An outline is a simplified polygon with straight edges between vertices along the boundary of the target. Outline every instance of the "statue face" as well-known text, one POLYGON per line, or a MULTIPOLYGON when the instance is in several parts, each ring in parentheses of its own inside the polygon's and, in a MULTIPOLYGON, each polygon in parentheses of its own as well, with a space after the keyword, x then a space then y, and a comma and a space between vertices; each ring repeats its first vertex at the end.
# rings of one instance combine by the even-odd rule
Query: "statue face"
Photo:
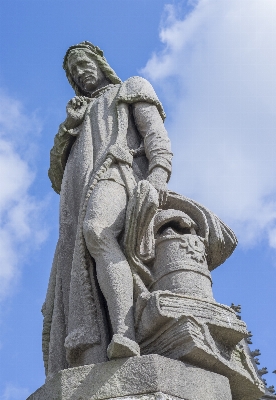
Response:
POLYGON ((83 91, 91 93, 96 90, 105 79, 104 75, 99 67, 97 62, 91 58, 88 57, 85 52, 81 51, 77 53, 72 53, 72 55, 69 55, 68 62, 68 67, 71 74, 75 82, 83 91))

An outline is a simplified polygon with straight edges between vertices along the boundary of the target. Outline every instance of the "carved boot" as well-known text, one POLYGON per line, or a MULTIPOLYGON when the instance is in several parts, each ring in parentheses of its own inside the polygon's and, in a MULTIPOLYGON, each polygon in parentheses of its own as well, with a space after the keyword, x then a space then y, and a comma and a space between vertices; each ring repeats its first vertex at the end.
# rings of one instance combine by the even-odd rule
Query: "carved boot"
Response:
POLYGON ((120 334, 114 334, 112 339, 107 349, 107 355, 109 359, 110 360, 118 358, 122 358, 135 356, 139 356, 140 354, 140 348, 138 344, 134 341, 120 334))

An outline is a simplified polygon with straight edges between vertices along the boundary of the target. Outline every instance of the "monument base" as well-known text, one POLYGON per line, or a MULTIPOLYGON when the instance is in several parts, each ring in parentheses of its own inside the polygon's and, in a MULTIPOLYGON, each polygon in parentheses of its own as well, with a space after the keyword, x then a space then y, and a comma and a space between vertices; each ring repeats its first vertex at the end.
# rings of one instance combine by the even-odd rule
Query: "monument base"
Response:
POLYGON ((228 378, 221 375, 198 368, 158 355, 153 354, 139 357, 134 357, 114 360, 104 363, 81 366, 60 371, 35 392, 27 400, 89 400, 116 399, 124 398, 130 400, 134 399, 153 400, 232 400, 228 378))

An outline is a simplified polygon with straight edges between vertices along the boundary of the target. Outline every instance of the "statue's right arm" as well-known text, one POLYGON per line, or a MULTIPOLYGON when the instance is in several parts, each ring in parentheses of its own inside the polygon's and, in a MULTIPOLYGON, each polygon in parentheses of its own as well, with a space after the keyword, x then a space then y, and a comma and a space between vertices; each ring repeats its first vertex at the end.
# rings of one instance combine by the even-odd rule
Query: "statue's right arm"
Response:
POLYGON ((74 133, 74 129, 78 127, 82 122, 84 118, 85 112, 90 99, 86 98, 82 96, 74 96, 68 103, 66 109, 67 115, 66 119, 59 127, 58 133, 56 135, 54 141, 54 145, 50 152, 50 167, 48 173, 48 175, 51 181, 53 189, 59 194, 61 190, 62 179, 67 160, 72 146, 75 140, 76 131, 74 133))
POLYGON ((56 193, 60 194, 63 175, 67 160, 72 146, 75 140, 75 137, 71 135, 68 131, 64 126, 64 124, 61 124, 57 133, 54 140, 54 145, 50 152, 50 167, 48 173, 52 186, 56 193))

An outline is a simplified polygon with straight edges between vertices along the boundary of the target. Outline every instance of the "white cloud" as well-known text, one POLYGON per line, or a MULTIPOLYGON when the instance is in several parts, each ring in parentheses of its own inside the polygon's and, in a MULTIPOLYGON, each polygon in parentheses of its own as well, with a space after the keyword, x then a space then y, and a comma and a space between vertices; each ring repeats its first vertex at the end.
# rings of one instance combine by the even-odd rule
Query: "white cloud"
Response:
POLYGON ((184 17, 179 15, 180 5, 168 5, 159 37, 164 45, 162 52, 153 54, 142 72, 160 89, 164 99, 168 116, 167 127, 172 140, 174 155, 174 169, 171 182, 171 188, 203 203, 219 215, 237 232, 240 242, 251 245, 265 236, 272 247, 276 248, 276 85, 275 73, 276 67, 275 25, 276 9, 274 0, 200 0, 189 3, 192 8, 184 17))
POLYGON ((3 394, 1 395, 0 400, 21 400, 26 399, 26 397, 30 394, 28 389, 16 386, 12 384, 7 384, 5 390, 3 394))
POLYGON ((33 148, 33 139, 40 129, 38 120, 33 116, 27 116, 24 112, 20 103, 2 93, 0 96, 0 180, 1 184, 0 197, 0 300, 2 300, 11 293, 20 274, 20 270, 19 265, 32 247, 34 247, 42 242, 46 236, 46 231, 40 227, 41 221, 39 212, 43 204, 30 195, 29 191, 35 177, 29 163, 33 148))

